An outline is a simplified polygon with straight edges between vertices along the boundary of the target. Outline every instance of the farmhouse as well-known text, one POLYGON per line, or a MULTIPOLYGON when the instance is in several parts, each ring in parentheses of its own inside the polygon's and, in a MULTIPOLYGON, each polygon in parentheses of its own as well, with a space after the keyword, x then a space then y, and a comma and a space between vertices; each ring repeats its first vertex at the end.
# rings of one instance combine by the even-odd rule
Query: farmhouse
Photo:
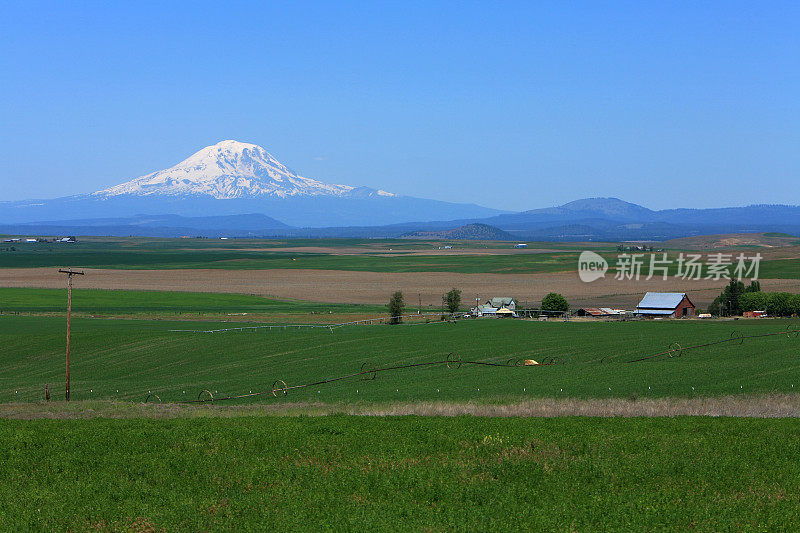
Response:
POLYGON ((514 311, 517 307, 517 303, 515 299, 511 297, 494 297, 486 302, 485 306, 490 306, 497 309, 504 308, 514 311))
POLYGON ((654 317, 692 317, 695 313, 695 306, 689 299, 686 293, 664 293, 648 292, 637 306, 635 314, 639 316, 654 317))

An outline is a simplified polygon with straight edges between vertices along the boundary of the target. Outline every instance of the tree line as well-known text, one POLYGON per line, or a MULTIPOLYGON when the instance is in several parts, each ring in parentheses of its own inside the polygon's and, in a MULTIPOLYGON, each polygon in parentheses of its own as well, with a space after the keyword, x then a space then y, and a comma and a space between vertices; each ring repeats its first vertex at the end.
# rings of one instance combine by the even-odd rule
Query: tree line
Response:
POLYGON ((749 311, 765 311, 770 316, 782 316, 786 317, 800 314, 800 294, 796 294, 781 292, 762 292, 759 281, 752 281, 747 287, 743 282, 732 279, 722 292, 709 307, 708 312, 713 315, 722 316, 737 316, 749 311))

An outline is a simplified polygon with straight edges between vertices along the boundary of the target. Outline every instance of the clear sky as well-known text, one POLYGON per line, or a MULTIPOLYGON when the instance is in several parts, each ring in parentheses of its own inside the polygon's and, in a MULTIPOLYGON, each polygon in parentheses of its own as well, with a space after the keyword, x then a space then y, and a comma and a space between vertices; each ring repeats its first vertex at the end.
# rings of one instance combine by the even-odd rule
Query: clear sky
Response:
POLYGON ((518 210, 550 206, 589 196, 615 196, 653 208, 704 207, 758 203, 800 203, 800 2, 673 1, 665 2, 402 2, 0 2, 0 200, 55 197, 98 190, 174 164, 201 148, 227 138, 259 144, 300 174, 332 182, 381 188, 402 194, 518 210))

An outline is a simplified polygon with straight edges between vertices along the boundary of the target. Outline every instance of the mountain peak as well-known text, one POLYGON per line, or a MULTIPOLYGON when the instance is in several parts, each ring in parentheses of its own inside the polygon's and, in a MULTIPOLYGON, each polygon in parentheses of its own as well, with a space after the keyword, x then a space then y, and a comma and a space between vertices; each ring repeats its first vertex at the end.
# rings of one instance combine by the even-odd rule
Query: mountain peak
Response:
POLYGON ((625 201, 615 197, 593 197, 571 201, 559 207, 571 211, 601 211, 606 214, 638 212, 650 212, 650 210, 640 205, 625 201))
MULTIPOLYGON (((282 198, 301 196, 325 196, 346 197, 357 188, 347 185, 331 184, 298 175, 259 145, 232 140, 223 140, 213 145, 205 147, 171 168, 149 174, 119 185, 93 193, 97 197, 134 196, 169 196, 173 197, 204 196, 220 199, 267 197, 282 198)), ((395 196, 384 191, 374 191, 379 196, 395 196)))

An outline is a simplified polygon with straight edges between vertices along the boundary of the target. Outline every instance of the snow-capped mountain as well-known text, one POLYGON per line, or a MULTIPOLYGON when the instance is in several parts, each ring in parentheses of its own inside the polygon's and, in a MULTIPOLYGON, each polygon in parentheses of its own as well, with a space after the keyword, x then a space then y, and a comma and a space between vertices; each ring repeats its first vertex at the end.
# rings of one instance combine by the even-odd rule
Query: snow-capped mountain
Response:
POLYGON ((111 197, 123 195, 148 196, 207 196, 217 199, 230 199, 263 197, 284 198, 300 196, 368 197, 375 196, 392 197, 397 195, 384 191, 345 185, 331 184, 298 175, 260 146, 231 140, 226 140, 202 149, 176 165, 94 193, 95 197, 111 197))
POLYGON ((46 200, 32 200, 0 202, 0 223, 24 223, 62 220, 115 219, 148 215, 176 215, 184 217, 208 217, 258 214, 269 216, 282 223, 297 227, 368 226, 448 219, 461 219, 495 215, 504 212, 471 204, 461 204, 403 196, 372 188, 328 183, 299 175, 261 147, 253 144, 227 140, 202 149, 176 165, 93 193, 46 200))

